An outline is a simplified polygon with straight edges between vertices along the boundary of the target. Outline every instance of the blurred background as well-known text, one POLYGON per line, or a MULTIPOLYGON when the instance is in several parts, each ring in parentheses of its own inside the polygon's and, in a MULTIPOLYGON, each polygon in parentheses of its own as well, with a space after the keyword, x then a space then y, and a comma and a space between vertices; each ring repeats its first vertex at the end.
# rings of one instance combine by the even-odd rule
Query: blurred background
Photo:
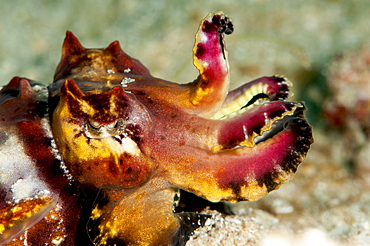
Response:
MULTIPOLYGON (((222 11, 234 20, 235 33, 226 37, 233 88, 261 76, 277 74, 284 74, 293 82, 294 100, 306 101, 308 119, 313 127, 315 142, 293 181, 256 203, 243 203, 232 208, 239 215, 257 216, 265 227, 260 235, 287 235, 305 233, 310 228, 317 229, 325 240, 332 240, 333 245, 366 245, 370 240, 370 194, 370 142, 370 5, 369 0, 240 0, 216 1, 194 0, 181 1, 159 0, 126 1, 112 0, 91 1, 86 0, 40 1, 0 0, 0 85, 4 85, 14 76, 22 76, 48 84, 52 81, 53 74, 61 56, 61 46, 67 29, 72 31, 86 48, 104 48, 112 41, 119 40, 124 51, 138 59, 151 70, 153 76, 176 82, 190 82, 199 74, 192 64, 192 48, 199 23, 209 12, 222 11), (262 212, 265 218, 258 213, 249 214, 251 210, 262 212), (274 220, 265 220, 267 215, 274 220)), ((249 244, 262 242, 258 239, 249 244)))
MULTIPOLYGON (((0 85, 4 85, 14 76, 24 76, 48 84, 52 81, 54 70, 60 59, 61 47, 66 30, 72 31, 80 40, 85 47, 96 48, 105 47, 114 40, 119 40, 123 48, 127 53, 143 62, 151 71, 153 75, 173 81, 184 82, 192 81, 198 74, 192 63, 192 48, 199 21, 209 13, 221 10, 234 19, 235 32, 226 38, 233 84, 233 88, 257 77, 278 73, 285 75, 293 81, 296 93, 305 89, 301 99, 321 100, 327 93, 325 81, 327 67, 335 56, 340 55, 350 50, 357 49, 369 41, 370 33, 368 12, 370 7, 368 0, 314 0, 308 1, 282 0, 278 1, 262 0, 201 1, 197 0, 181 1, 159 0, 155 1, 113 0, 89 1, 85 0, 77 1, 7 1, 1 0, 0 17, 0 85)), ((312 118, 316 113, 317 101, 308 113, 312 118)))

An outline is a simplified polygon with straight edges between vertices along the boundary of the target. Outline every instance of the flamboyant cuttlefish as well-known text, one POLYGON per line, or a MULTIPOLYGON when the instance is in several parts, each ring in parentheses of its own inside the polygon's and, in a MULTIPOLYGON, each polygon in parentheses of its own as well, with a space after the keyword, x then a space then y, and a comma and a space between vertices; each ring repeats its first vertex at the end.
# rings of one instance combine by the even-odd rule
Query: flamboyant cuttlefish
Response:
POLYGON ((221 12, 210 14, 201 22, 193 49, 194 64, 201 74, 192 83, 178 84, 152 77, 146 67, 122 51, 118 42, 114 42, 104 49, 85 49, 71 32, 67 32, 62 51, 62 57, 52 84, 47 87, 30 79, 14 77, 0 92, 0 245, 149 245, 167 245, 178 244, 182 218, 174 211, 179 189, 193 193, 212 202, 223 201, 235 202, 257 200, 291 179, 297 168, 304 158, 313 140, 311 130, 303 115, 304 105, 300 102, 288 102, 290 83, 282 76, 262 77, 229 92, 229 69, 223 34, 231 34, 234 26, 228 17, 221 12))

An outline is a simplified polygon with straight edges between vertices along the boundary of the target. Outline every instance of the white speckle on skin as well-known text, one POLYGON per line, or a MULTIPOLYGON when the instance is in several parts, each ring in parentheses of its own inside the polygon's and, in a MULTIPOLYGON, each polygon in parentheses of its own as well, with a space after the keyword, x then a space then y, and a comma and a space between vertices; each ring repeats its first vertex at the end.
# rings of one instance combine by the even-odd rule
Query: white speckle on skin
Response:
POLYGON ((49 188, 47 184, 38 178, 38 173, 31 159, 25 154, 22 146, 15 132, 8 131, 8 137, 7 142, 0 146, 0 158, 1 162, 0 171, 0 186, 4 188, 7 192, 6 200, 13 200, 16 202, 22 199, 33 197, 40 194, 44 194, 49 188))
POLYGON ((199 32, 199 37, 198 35, 199 41, 199 43, 205 43, 209 40, 208 39, 207 35, 203 32, 199 32))
POLYGON ((205 69, 207 69, 209 65, 208 62, 204 61, 201 61, 201 63, 205 69))
POLYGON ((48 90, 45 86, 35 84, 37 85, 32 85, 32 89, 34 92, 36 96, 35 101, 39 101, 46 102, 48 101, 48 97, 49 95, 48 90))
POLYGON ((137 145, 131 138, 127 137, 121 139, 122 143, 121 145, 123 149, 123 151, 130 154, 134 156, 139 156, 141 152, 137 145))
POLYGON ((64 238, 62 237, 59 237, 52 239, 52 243, 55 245, 60 245, 60 242, 61 244, 64 240, 64 238))
POLYGON ((52 134, 50 126, 50 122, 48 119, 48 115, 47 113, 46 117, 41 119, 41 124, 45 132, 46 136, 50 138, 51 139, 50 143, 52 150, 52 152, 56 159, 60 161, 60 166, 69 181, 71 181, 73 179, 66 166, 63 161, 61 156, 58 150, 55 142, 52 136, 52 134))
POLYGON ((28 242, 27 238, 27 235, 28 231, 25 231, 24 236, 24 246, 28 246, 27 240, 28 242))
POLYGON ((267 113, 268 112, 264 112, 264 116, 265 124, 266 126, 270 121, 270 119, 267 113))
POLYGON ((124 73, 128 73, 132 70, 129 68, 125 69, 124 68, 124 73))
POLYGON ((11 187, 12 192, 13 194, 13 198, 15 202, 18 202, 23 199, 32 197, 40 195, 50 195, 50 191, 44 188, 47 188, 45 183, 44 183, 40 180, 34 177, 34 175, 31 175, 23 179, 21 178, 16 181, 11 187))
POLYGON ((244 125, 242 127, 245 138, 245 140, 248 140, 249 139, 247 127, 244 125))
POLYGON ((122 87, 127 87, 127 84, 132 82, 136 82, 134 81, 136 80, 128 77, 126 77, 122 79, 121 84, 122 87))

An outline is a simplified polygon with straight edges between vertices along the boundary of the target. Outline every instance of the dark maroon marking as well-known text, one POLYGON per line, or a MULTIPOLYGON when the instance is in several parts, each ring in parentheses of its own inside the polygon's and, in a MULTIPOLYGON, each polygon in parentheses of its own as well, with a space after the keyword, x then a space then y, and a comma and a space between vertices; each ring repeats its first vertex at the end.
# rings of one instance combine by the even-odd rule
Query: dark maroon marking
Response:
POLYGON ((216 25, 213 23, 206 20, 205 20, 203 24, 202 31, 206 33, 215 34, 218 32, 218 25, 216 25))
POLYGON ((199 43, 198 42, 196 51, 195 56, 199 59, 201 59, 206 52, 205 44, 201 43, 199 43))
POLYGON ((124 132, 126 132, 128 137, 132 139, 136 144, 140 145, 141 141, 142 141, 141 136, 143 134, 143 130, 141 126, 137 124, 128 124, 126 127, 127 130, 124 132))
MULTIPOLYGON (((203 31, 207 33, 214 34, 219 33, 223 33, 227 30, 230 32, 232 30, 227 27, 231 25, 227 23, 231 23, 227 17, 227 21, 223 20, 220 15, 214 15, 212 19, 212 21, 205 20, 202 27, 202 31, 203 31)), ((232 27, 232 24, 231 26, 232 27)))
POLYGON ((216 26, 220 26, 218 25, 223 22, 220 21, 222 20, 221 15, 214 15, 212 18, 212 23, 216 26))
POLYGON ((118 120, 118 118, 127 118, 129 113, 127 109, 128 103, 126 97, 129 95, 124 94, 123 90, 119 87, 113 88, 110 92, 101 94, 86 94, 82 93, 76 83, 71 80, 70 81, 65 83, 65 84, 61 89, 62 96, 66 102, 70 109, 71 113, 74 119, 85 118, 93 118, 93 120, 99 123, 106 124, 112 123, 118 120), (80 104, 76 102, 75 98, 72 95, 82 100, 87 102, 96 112, 93 116, 88 115, 88 114, 81 110, 80 104), (119 100, 119 102, 115 102, 120 105, 118 114, 120 116, 115 116, 109 113, 110 112, 111 104, 110 98, 112 94, 116 94, 117 96, 116 100, 119 100))

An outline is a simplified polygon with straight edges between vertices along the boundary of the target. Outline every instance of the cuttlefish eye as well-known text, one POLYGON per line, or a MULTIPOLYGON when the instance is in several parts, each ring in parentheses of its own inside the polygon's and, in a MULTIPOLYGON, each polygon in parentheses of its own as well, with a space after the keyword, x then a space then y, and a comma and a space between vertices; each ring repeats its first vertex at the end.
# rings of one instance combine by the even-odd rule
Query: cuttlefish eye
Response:
POLYGON ((121 118, 118 119, 108 124, 101 123, 93 120, 91 119, 87 119, 85 125, 85 133, 88 138, 92 138, 99 139, 113 136, 123 134, 121 133, 125 130, 126 124, 126 122, 121 118))

